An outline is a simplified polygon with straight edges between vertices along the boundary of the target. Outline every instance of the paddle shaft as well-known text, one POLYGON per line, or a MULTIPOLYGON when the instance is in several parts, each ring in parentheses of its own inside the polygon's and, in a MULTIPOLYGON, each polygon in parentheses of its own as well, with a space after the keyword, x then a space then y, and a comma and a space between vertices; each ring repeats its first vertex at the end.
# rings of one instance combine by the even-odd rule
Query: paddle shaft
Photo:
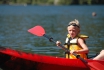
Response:
MULTIPOLYGON (((76 53, 73 53, 74 57, 75 55, 76 57, 77 58, 84 62, 85 63, 87 63, 87 61, 80 57, 81 56, 76 54, 76 53)), ((51 38, 45 34, 43 36, 47 38, 48 39, 50 40, 48 41, 55 43, 56 45, 56 42, 52 39, 54 38, 51 38)), ((61 44, 58 46, 60 47, 66 51, 66 52, 70 53, 70 50, 66 48, 61 44)))
MULTIPOLYGON (((56 45, 56 42, 52 39, 54 38, 51 38, 45 34, 43 36, 47 38, 48 39, 50 40, 48 41, 55 43, 56 45)), ((63 48, 65 51, 70 53, 70 51, 62 45, 60 44, 59 46, 63 48)))

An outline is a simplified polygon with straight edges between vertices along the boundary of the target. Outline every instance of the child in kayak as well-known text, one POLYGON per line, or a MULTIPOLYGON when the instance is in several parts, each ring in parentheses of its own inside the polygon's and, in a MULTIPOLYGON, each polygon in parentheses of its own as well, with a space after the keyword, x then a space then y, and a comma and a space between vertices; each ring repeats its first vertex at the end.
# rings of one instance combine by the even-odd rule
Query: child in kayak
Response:
MULTIPOLYGON (((89 50, 86 44, 85 43, 85 39, 89 36, 83 35, 78 34, 80 33, 80 28, 79 21, 75 19, 75 20, 70 22, 68 25, 67 30, 68 30, 68 34, 65 42, 64 47, 70 50, 70 54, 69 52, 66 52, 66 58, 74 59, 78 59, 72 54, 76 53, 74 54, 80 55, 81 58, 86 59, 87 59, 87 55, 86 55, 89 51, 89 50)), ((59 41, 57 41, 56 44, 58 46, 60 46, 61 42, 59 41)))
POLYGON ((92 59, 95 60, 104 60, 104 50, 103 50, 98 54, 100 55, 98 55, 94 58, 92 59))

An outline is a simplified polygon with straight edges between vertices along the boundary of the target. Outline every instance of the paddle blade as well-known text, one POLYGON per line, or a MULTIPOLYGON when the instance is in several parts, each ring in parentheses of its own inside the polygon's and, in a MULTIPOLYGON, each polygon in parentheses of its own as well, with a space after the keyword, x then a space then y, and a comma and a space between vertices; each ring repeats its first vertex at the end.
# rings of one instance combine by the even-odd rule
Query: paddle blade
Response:
POLYGON ((29 33, 30 31, 30 33, 35 35, 38 36, 43 36, 45 33, 45 31, 43 27, 39 25, 36 26, 28 30, 29 33))

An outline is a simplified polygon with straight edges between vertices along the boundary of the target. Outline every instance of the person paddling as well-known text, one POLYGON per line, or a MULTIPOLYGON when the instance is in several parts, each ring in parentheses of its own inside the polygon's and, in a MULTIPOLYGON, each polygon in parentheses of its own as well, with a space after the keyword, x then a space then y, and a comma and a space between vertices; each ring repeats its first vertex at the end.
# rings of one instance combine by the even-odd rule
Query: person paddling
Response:
MULTIPOLYGON (((86 44, 85 43, 85 39, 89 37, 85 35, 81 35, 79 34, 80 32, 80 28, 79 21, 75 19, 74 21, 69 22, 67 29, 68 31, 67 37, 65 42, 64 47, 68 48, 70 50, 70 54, 69 52, 65 52, 66 58, 74 59, 78 59, 72 54, 75 53, 78 55, 80 55, 81 58, 86 59, 87 59, 87 55, 85 54, 88 54, 89 50, 86 44)), ((56 45, 59 46, 60 46, 61 42, 60 41, 56 41, 56 45)))

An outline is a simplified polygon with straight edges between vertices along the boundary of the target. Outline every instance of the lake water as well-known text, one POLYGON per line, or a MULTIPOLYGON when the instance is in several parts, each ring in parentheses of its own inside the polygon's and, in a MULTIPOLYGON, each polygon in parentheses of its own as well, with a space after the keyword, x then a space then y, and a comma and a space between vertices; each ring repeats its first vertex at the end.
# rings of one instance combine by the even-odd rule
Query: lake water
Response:
POLYGON ((50 36, 51 38, 52 36, 55 41, 59 40, 64 44, 67 32, 66 28, 68 23, 73 20, 76 19, 78 19, 80 23, 81 27, 81 34, 84 34, 89 36, 90 37, 86 40, 87 46, 88 46, 90 50, 89 54, 94 54, 98 53, 101 49, 104 49, 104 12, 104 5, 100 5, 86 6, 79 6, 75 5, 71 6, 33 6, 29 5, 25 6, 16 6, 4 5, 0 5, 0 45, 6 47, 27 52, 35 53, 40 54, 58 56, 64 56, 64 52, 61 48, 57 47, 54 43, 50 42, 44 37, 40 37, 30 34, 27 30, 37 25, 39 25, 43 26, 46 32, 46 35, 50 36), (92 12, 96 12, 97 14, 96 18, 92 16, 92 12))

